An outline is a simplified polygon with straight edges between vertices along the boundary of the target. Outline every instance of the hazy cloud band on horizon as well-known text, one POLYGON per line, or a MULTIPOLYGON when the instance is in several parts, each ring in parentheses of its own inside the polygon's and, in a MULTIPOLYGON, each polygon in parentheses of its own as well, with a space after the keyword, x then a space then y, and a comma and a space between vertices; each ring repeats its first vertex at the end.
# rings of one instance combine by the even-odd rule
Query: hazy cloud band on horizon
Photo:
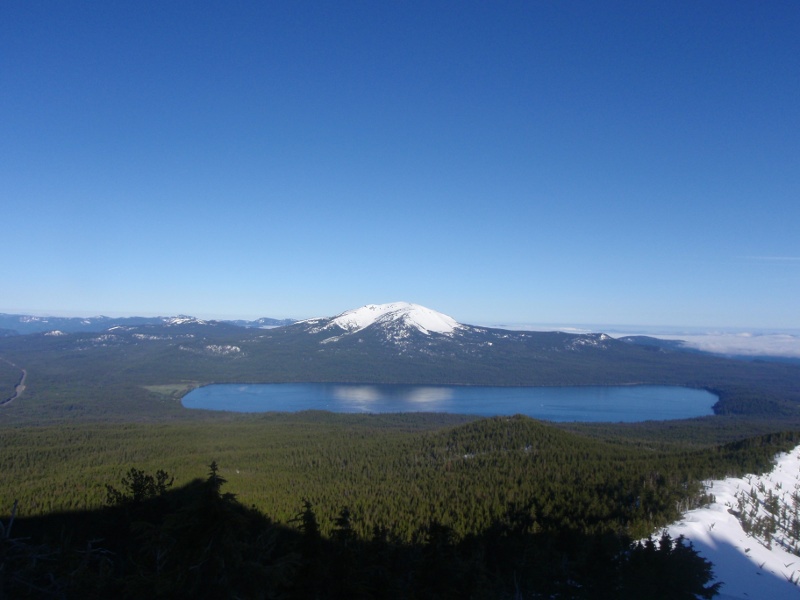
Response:
POLYGON ((744 257, 748 260, 758 261, 779 262, 800 262, 800 256, 750 256, 748 257, 744 257))

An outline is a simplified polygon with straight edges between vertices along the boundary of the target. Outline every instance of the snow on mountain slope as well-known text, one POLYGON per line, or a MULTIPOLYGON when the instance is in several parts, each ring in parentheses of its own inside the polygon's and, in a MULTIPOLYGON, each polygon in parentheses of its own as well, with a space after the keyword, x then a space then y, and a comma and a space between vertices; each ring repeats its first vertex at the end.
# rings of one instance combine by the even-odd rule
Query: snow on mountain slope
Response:
POLYGON ((208 322, 197 318, 185 315, 181 315, 174 317, 166 317, 161 319, 164 325, 168 326, 185 325, 190 324, 203 325, 208 324, 208 322))
POLYGON ((400 322, 406 326, 413 327, 426 335, 430 332, 443 333, 451 333, 460 326, 455 320, 448 316, 420 305, 404 302, 395 302, 381 305, 370 304, 353 310, 347 311, 334 318, 331 323, 351 332, 359 331, 376 323, 400 322))
POLYGON ((773 471, 759 476, 753 475, 716 481, 706 482, 707 491, 715 496, 715 502, 707 507, 689 511, 680 522, 666 528, 673 540, 682 534, 700 554, 712 562, 715 580, 725 582, 718 597, 722 600, 766 599, 775 600, 800 598, 800 556, 787 551, 784 546, 797 548, 797 542, 780 523, 781 518, 771 518, 765 508, 772 506, 774 514, 794 516, 797 510, 795 499, 800 497, 800 445, 790 452, 778 456, 773 471), (763 524, 777 520, 776 531, 768 536, 759 535, 752 526, 754 514, 763 524), (750 532, 746 533, 736 512, 750 521, 750 532))
POLYGON ((451 317, 420 305, 404 302, 396 302, 384 304, 372 304, 344 312, 333 318, 321 318, 311 319, 301 322, 313 326, 309 331, 314 332, 335 329, 344 330, 344 335, 355 333, 374 326, 378 326, 393 333, 394 337, 406 338, 409 332, 415 330, 428 336, 430 333, 451 334, 458 329, 465 328, 451 317))

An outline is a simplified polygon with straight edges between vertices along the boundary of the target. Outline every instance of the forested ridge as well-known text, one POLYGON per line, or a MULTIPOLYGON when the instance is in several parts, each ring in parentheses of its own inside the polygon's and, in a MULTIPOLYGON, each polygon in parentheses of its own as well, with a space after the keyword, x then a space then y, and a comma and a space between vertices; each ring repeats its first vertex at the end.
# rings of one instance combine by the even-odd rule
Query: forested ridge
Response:
MULTIPOLYGON (((630 540, 648 536, 685 509, 703 501, 699 479, 768 469, 772 456, 799 443, 800 433, 768 434, 700 449, 674 442, 672 449, 643 449, 639 443, 597 440, 524 417, 480 419, 453 425, 399 414, 369 417, 312 413, 296 415, 271 415, 213 423, 98 425, 7 429, 0 445, 3 479, 1 520, 7 524, 16 498, 16 536, 32 534, 27 545, 5 546, 7 565, 44 546, 58 558, 50 569, 68 569, 74 579, 60 572, 59 586, 84 593, 147 593, 169 597, 177 580, 196 587, 196 597, 214 597, 210 590, 229 585, 230 597, 287 597, 508 598, 560 593, 561 597, 612 598, 643 590, 636 560, 655 561, 669 572, 694 554, 680 545, 662 554, 658 545, 633 551, 630 540), (119 484, 162 470, 175 476, 174 491, 154 504, 141 504, 119 484), (201 483, 212 458, 214 477, 236 496, 212 493, 201 483), (235 579, 251 572, 264 587, 257 593, 235 579), (210 563, 195 574, 186 562, 210 563), (195 540, 182 550, 175 541, 185 536, 195 540), (203 554, 197 536, 213 551, 203 554), (111 497, 117 506, 102 508, 111 497)), ((45 576, 34 568, 27 577, 45 576)))
POLYGON ((242 501, 285 523, 292 518, 302 497, 314 502, 324 529, 344 503, 352 510, 355 531, 365 535, 378 523, 390 527, 398 538, 408 540, 418 526, 432 519, 451 527, 458 536, 481 530, 512 505, 530 508, 542 527, 549 520, 588 532, 623 531, 640 537, 677 515, 678 504, 691 496, 699 479, 765 468, 771 456, 795 439, 794 434, 769 434, 743 441, 698 448, 676 442, 659 448, 642 446, 642 441, 605 441, 565 431, 557 427, 525 417, 481 419, 442 427, 451 417, 403 415, 334 415, 313 412, 294 415, 264 415, 214 423, 108 424, 7 428, 0 439, 0 466, 5 480, 0 493, 0 506, 5 513, 19 499, 21 515, 94 508, 103 504, 105 482, 118 480, 130 464, 152 471, 162 468, 188 480, 200 474, 210 458, 218 462, 242 501))
POLYGON ((288 599, 331 598, 463 599, 517 598, 712 598, 722 584, 711 584, 712 564, 701 558, 681 538, 633 543, 624 534, 589 535, 571 531, 537 531, 533 520, 522 510, 511 510, 484 532, 459 537, 447 526, 432 520, 416 530, 412 540, 404 543, 383 526, 376 526, 367 538, 353 531, 350 509, 340 509, 329 537, 322 534, 313 504, 305 499, 290 528, 251 508, 246 508, 232 492, 222 491, 227 482, 213 461, 206 479, 197 479, 173 491, 170 475, 161 469, 153 475, 131 467, 118 488, 107 483, 107 505, 103 509, 29 519, 0 521, 0 596, 19 598, 284 598, 288 599))

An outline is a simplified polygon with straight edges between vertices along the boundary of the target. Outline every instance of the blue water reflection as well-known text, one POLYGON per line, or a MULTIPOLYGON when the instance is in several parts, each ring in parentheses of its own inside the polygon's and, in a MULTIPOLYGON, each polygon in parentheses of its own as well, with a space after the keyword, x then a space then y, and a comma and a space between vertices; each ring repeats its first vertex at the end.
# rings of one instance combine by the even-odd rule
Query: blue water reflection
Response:
POLYGON ((313 383, 286 384, 217 384, 195 389, 183 398, 185 408, 253 412, 293 412, 305 410, 325 410, 334 412, 353 413, 441 412, 487 416, 521 414, 552 421, 627 422, 688 418, 713 414, 712 407, 719 399, 708 391, 668 386, 524 387, 322 384, 313 383))

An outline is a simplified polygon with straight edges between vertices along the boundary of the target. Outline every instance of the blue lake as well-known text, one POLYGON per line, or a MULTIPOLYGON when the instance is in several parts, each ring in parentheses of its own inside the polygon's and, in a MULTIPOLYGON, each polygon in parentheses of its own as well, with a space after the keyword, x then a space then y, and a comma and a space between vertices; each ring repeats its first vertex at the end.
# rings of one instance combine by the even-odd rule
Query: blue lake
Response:
POLYGON ((249 412, 293 412, 307 410, 323 410, 342 413, 438 412, 487 416, 522 414, 539 419, 555 421, 614 422, 629 422, 691 418, 713 414, 712 407, 719 399, 709 391, 669 386, 528 387, 448 386, 339 384, 325 383, 284 383, 280 384, 218 384, 202 387, 188 393, 182 401, 185 408, 249 412))

